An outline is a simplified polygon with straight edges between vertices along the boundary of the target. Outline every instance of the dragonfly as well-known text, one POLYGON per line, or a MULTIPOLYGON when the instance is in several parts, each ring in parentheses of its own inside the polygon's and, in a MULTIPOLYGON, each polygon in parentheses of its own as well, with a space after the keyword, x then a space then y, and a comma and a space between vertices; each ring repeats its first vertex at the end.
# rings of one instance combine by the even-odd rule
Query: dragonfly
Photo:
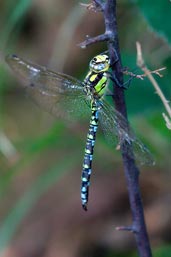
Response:
POLYGON ((25 85, 26 90, 31 97, 38 105, 57 117, 61 115, 60 109, 64 108, 72 116, 73 112, 79 112, 82 108, 83 112, 87 109, 87 107, 91 116, 87 136, 82 170, 81 183, 81 196, 82 206, 85 211, 87 207, 89 195, 90 178, 92 171, 92 162, 97 130, 100 122, 103 131, 107 138, 115 144, 120 146, 125 142, 131 146, 136 160, 141 164, 154 165, 154 160, 152 154, 148 149, 136 136, 130 126, 128 127, 128 123, 121 113, 120 113, 106 101, 105 96, 107 92, 109 77, 110 60, 108 54, 100 54, 94 57, 93 57, 89 64, 89 70, 84 80, 81 81, 69 75, 63 73, 50 71, 45 67, 35 64, 27 60, 20 58, 16 55, 8 55, 6 58, 6 62, 14 72, 14 73, 25 85))

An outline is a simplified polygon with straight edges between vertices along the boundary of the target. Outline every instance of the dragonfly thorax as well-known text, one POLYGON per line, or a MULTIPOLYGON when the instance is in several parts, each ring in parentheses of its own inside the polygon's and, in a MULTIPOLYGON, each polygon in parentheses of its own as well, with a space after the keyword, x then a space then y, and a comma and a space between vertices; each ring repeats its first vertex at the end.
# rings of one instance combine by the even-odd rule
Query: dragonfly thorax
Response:
POLYGON ((97 99, 101 98, 104 94, 107 82, 108 76, 107 77, 107 72, 110 66, 110 61, 108 56, 104 54, 102 54, 94 57, 90 62, 89 67, 90 69, 87 75, 84 80, 85 90, 86 93, 89 99, 94 100, 92 99, 97 99))

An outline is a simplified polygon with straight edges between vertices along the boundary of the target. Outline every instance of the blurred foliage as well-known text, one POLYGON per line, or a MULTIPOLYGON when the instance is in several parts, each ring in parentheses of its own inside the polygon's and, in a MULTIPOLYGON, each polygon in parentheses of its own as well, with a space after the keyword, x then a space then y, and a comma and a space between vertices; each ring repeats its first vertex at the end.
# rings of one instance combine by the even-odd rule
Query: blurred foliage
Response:
POLYGON ((170 257, 171 255, 171 246, 166 246, 168 245, 164 246, 160 248, 155 250, 154 255, 156 257, 170 257))
POLYGON ((170 18, 170 1, 161 1, 159 0, 155 2, 155 13, 154 11, 154 7, 153 5, 149 6, 149 2, 146 0, 138 0, 137 3, 141 11, 141 12, 147 20, 148 23, 155 32, 163 38, 170 43, 171 43, 171 33, 169 24, 170 18), (164 21, 164 24, 160 21, 164 21))
POLYGON ((13 236, 16 231, 17 228, 27 213, 32 207, 42 194, 43 193, 45 193, 48 188, 54 184, 59 178, 61 174, 65 174, 65 172, 68 168, 67 165, 71 168, 74 162, 73 161, 73 156, 71 162, 71 158, 67 160, 67 163, 63 158, 61 162, 60 162, 50 170, 46 171, 35 181, 33 185, 31 185, 27 193, 27 190, 18 202, 17 202, 16 206, 14 206, 12 210, 3 222, 0 232, 0 249, 4 249, 7 245, 13 236))
POLYGON ((22 18, 23 20, 24 15, 27 11, 28 10, 30 5, 31 5, 31 0, 22 0, 15 2, 17 1, 10 2, 12 1, 8 0, 4 2, 5 4, 5 8, 4 6, 5 11, 5 15, 4 20, 5 20, 4 25, 5 23, 5 28, 4 28, 0 38, 0 47, 3 48, 7 42, 13 29, 22 18))
MULTIPOLYGON (((77 44, 84 40, 86 35, 94 36, 104 31, 103 19, 101 13, 92 13, 82 8, 78 1, 32 0, 0 1, 0 11, 1 15, 0 26, 0 56, 1 60, 0 69, 0 149, 1 153, 0 192, 1 201, 0 208, 0 250, 5 252, 0 255, 7 257, 61 256, 90 256, 94 257, 107 256, 116 257, 134 256, 135 244, 132 235, 115 231, 114 226, 130 224, 131 218, 124 179, 122 171, 121 160, 119 153, 113 154, 113 149, 108 146, 100 132, 98 134, 93 169, 96 174, 92 178, 92 186, 90 192, 90 210, 85 214, 81 209, 79 195, 81 164, 88 124, 88 120, 77 120, 55 119, 32 104, 9 70, 4 62, 4 56, 8 53, 13 52, 37 63, 48 66, 54 70, 59 70, 83 80, 88 68, 89 60, 96 54, 106 50, 106 43, 101 43, 88 48, 84 51, 78 48, 77 44)), ((161 114, 165 110, 147 79, 142 80, 134 79, 126 92, 126 96, 130 121, 135 131, 154 153, 156 160, 156 167, 142 167, 141 183, 148 229, 155 257, 169 257, 171 241, 170 232, 170 186, 171 176, 169 172, 171 167, 170 152, 170 140, 171 132, 166 128, 161 114)), ((135 42, 139 40, 142 45, 145 61, 151 70, 165 66, 168 68, 163 73, 163 78, 156 78, 168 101, 171 97, 171 90, 170 83, 171 79, 170 26, 171 2, 167 1, 155 1, 154 6, 147 1, 129 1, 123 0, 118 2, 118 22, 121 51, 123 65, 134 71, 136 67, 136 53, 135 42)), ((135 70, 138 74, 142 72, 135 70)))

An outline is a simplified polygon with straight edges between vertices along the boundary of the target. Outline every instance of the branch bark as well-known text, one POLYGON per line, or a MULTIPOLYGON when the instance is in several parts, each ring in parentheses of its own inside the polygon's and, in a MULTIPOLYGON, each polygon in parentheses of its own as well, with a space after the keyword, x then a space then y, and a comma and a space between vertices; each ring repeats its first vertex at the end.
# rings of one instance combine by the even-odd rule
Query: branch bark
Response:
MULTIPOLYGON (((115 229, 120 230, 125 230, 133 232, 135 239, 138 251, 140 257, 152 257, 151 249, 145 223, 143 207, 140 189, 139 182, 139 171, 135 163, 133 151, 131 146, 126 143, 121 145, 121 150, 123 161, 125 176, 127 184, 131 211, 132 213, 132 225, 128 227, 122 226, 115 229)), ((105 26, 105 33, 94 38, 89 38, 79 45, 84 48, 88 45, 102 41, 107 41, 109 53, 112 65, 112 71, 119 82, 123 84, 123 72, 121 61, 119 44, 116 13, 116 0, 106 0, 106 2, 102 1, 101 0, 101 5, 103 5, 103 11, 105 26)), ((124 93, 124 87, 119 87, 116 83, 113 87, 114 96, 113 97, 115 108, 127 119, 127 111, 124 93)), ((129 130, 129 126, 127 123, 127 130, 129 130)), ((98 4, 100 4, 100 1, 98 0, 98 4)))

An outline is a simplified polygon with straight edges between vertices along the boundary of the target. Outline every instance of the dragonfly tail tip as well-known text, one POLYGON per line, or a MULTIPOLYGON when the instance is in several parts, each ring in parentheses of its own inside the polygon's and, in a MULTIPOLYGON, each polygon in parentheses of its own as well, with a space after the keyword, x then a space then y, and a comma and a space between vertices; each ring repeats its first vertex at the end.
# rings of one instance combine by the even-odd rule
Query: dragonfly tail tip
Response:
POLYGON ((89 210, 87 208, 87 204, 83 204, 82 206, 85 211, 89 210))

